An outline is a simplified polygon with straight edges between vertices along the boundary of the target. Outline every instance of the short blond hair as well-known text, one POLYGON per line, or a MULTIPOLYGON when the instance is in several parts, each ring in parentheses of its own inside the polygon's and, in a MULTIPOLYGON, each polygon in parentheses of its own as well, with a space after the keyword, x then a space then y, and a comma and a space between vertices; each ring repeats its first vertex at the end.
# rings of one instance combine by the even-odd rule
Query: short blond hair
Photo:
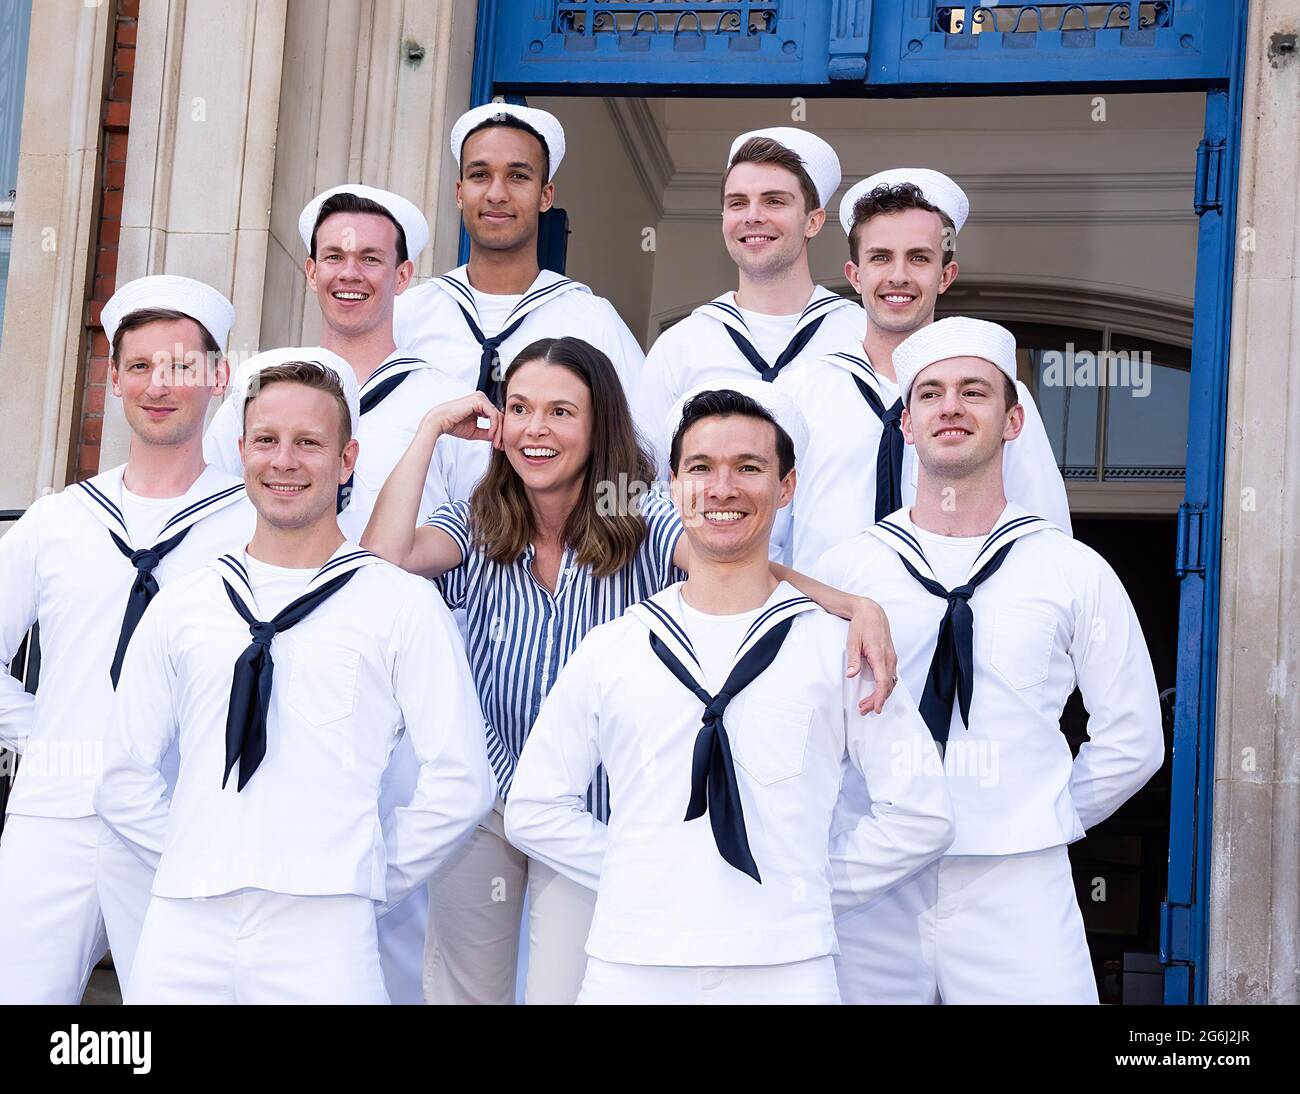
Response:
POLYGON ((242 410, 245 423, 248 406, 266 386, 278 383, 295 383, 333 396, 339 409, 341 447, 346 446, 352 437, 351 414, 341 381, 334 371, 314 361, 293 361, 266 367, 251 378, 242 410))

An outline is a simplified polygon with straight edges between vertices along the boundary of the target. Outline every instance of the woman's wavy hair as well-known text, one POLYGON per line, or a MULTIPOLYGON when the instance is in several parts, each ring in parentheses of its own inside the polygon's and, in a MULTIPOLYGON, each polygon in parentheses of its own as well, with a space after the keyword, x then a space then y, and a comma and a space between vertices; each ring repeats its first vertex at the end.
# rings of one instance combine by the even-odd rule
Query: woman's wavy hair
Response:
MULTIPOLYGON (((590 390, 592 407, 591 451, 581 495, 563 530, 563 543, 573 550, 577 564, 589 566, 595 577, 608 577, 631 561, 648 532, 638 504, 623 504, 630 483, 644 483, 647 490, 654 479, 654 463, 637 436, 621 382, 609 358, 589 343, 573 337, 539 339, 523 349, 509 365, 503 380, 503 405, 508 407, 511 382, 522 367, 538 360, 568 369, 582 380, 590 390), (601 493, 616 490, 617 505, 602 504, 601 493)), ((470 523, 475 542, 494 563, 509 564, 524 552, 536 531, 526 489, 503 449, 493 451, 487 472, 470 496, 470 523)))

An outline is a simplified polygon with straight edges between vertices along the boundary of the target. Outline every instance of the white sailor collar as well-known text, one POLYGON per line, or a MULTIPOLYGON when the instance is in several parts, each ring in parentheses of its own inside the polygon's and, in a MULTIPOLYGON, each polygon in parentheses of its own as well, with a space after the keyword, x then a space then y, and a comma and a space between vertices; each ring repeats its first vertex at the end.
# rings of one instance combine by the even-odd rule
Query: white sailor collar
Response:
MULTIPOLYGON (((626 614, 634 618, 661 640, 702 689, 708 690, 699 659, 692 646, 685 620, 680 592, 683 583, 677 583, 628 608, 626 614)), ((768 598, 759 614, 749 628, 734 654, 723 678, 727 678, 740 660, 756 642, 781 622, 806 612, 821 610, 815 603, 782 580, 768 598)))
POLYGON ((880 378, 864 354, 860 352, 837 351, 822 356, 820 360, 830 365, 841 369, 860 381, 873 391, 884 405, 886 399, 882 391, 880 378))
POLYGON ((359 392, 362 397, 386 381, 406 373, 431 367, 427 361, 397 347, 375 370, 361 386, 359 392))
MULTIPOLYGON (((382 559, 352 542, 345 540, 331 557, 313 576, 302 595, 306 595, 348 572, 370 565, 382 563, 382 559)), ((260 619, 265 618, 259 613, 248 572, 246 550, 220 555, 208 565, 218 573, 234 594, 238 596, 255 618, 260 619)))
MULTIPOLYGON (((573 292, 592 293, 586 285, 548 270, 543 269, 501 325, 502 331, 524 316, 566 293, 573 292)), ((463 309, 473 317, 481 328, 481 321, 474 293, 468 279, 468 266, 464 265, 434 279, 431 283, 444 292, 463 309)))
MULTIPOLYGON (((246 496, 243 480, 209 465, 201 473, 185 494, 175 500, 174 509, 159 533, 159 541, 176 536, 205 517, 238 502, 246 496)), ((122 509, 123 476, 127 466, 123 464, 69 487, 69 492, 106 528, 134 548, 154 546, 132 544, 122 509)))
MULTIPOLYGON (((735 291, 730 291, 695 308, 691 314, 710 318, 730 328, 752 342, 752 333, 745 322, 741 309, 735 304, 735 291)), ((819 285, 816 285, 795 326, 794 335, 809 324, 842 307, 858 307, 856 303, 819 285)))
MULTIPOLYGON (((1030 513, 1014 502, 1009 502, 981 546, 968 571, 967 580, 971 580, 998 550, 1017 539, 1057 526, 1043 518, 1030 513)), ((920 539, 910 518, 910 508, 905 506, 867 529, 923 575, 942 585, 923 551, 920 539)))

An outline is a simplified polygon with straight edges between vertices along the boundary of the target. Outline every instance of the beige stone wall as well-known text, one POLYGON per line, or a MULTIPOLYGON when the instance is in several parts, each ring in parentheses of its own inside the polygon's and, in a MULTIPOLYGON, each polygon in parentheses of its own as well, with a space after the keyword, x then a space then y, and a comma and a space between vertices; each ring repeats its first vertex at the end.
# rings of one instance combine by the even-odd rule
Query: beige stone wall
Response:
POLYGON ((663 137, 645 101, 592 98, 537 98, 529 98, 529 105, 548 110, 564 121, 566 136, 566 158, 556 178, 556 205, 569 213, 569 229, 566 274, 589 285, 595 293, 611 300, 635 336, 647 345, 663 192, 669 178, 663 137))
MULTIPOLYGON (((650 317, 651 332, 735 284, 735 272, 726 255, 720 235, 718 179, 731 140, 741 132, 772 125, 796 125, 814 130, 837 148, 845 176, 839 194, 864 176, 891 165, 921 165, 949 171, 966 187, 974 209, 960 240, 958 258, 966 283, 1007 284, 1127 297, 1154 311, 1187 311, 1192 303, 1196 221, 1191 206, 1196 148, 1202 134, 1204 96, 1191 94, 1109 96, 1099 105, 1089 96, 894 100, 810 99, 800 107, 789 100, 660 100, 654 105, 670 165, 658 227, 650 317)), ((838 194, 827 224, 810 248, 814 276, 830 287, 844 287, 845 238, 838 224, 838 194)), ((603 146, 584 161, 582 150, 566 168, 566 176, 619 179, 623 150, 603 146)), ((617 238, 618 212, 596 208, 599 226, 588 230, 597 238, 617 238)), ((555 100, 562 121, 578 120, 577 100, 555 100)), ((655 156, 643 140, 635 153, 653 165, 655 156)))
MULTIPOLYGON (((458 223, 450 187, 455 172, 446 141, 451 122, 468 102, 475 10, 473 0, 416 3, 397 0, 264 0, 198 4, 184 0, 142 0, 138 50, 159 63, 138 67, 131 116, 131 141, 125 191, 118 283, 149 273, 177 273, 207 281, 232 297, 237 315, 229 350, 242 355, 261 348, 317 340, 319 317, 304 288, 297 214, 315 192, 348 180, 399 190, 429 211, 435 238, 416 269, 426 277, 455 263, 458 223)), ((129 438, 118 400, 108 400, 101 467, 124 460, 129 438)))
MULTIPOLYGON (((130 134, 117 273, 117 285, 147 274, 172 273, 203 280, 227 294, 236 307, 236 322, 229 341, 232 352, 255 348, 260 328, 287 0, 249 0, 243 3, 194 3, 183 0, 141 0, 137 46, 139 56, 131 106, 130 134)), ((100 466, 104 469, 125 461, 130 437, 118 398, 106 399, 100 466)))
POLYGON ((1238 215, 1240 237, 1234 290, 1228 409, 1228 446, 1225 482, 1210 928, 1210 1001, 1217 1003, 1297 1003, 1300 938, 1300 599, 1300 285, 1300 67, 1300 56, 1278 49, 1283 36, 1300 34, 1300 12, 1291 0, 1254 0, 1250 9, 1238 215))
POLYGON ((473 50, 475 6, 471 0, 407 3, 396 0, 289 0, 285 36, 283 91, 280 103, 261 331, 262 347, 315 342, 320 329, 316 301, 307 295, 302 266, 307 253, 296 227, 300 210, 315 193, 345 182, 358 182, 399 192, 424 208, 431 227, 431 245, 417 262, 417 279, 441 273, 456 264, 460 220, 454 203, 455 162, 449 151, 449 127, 468 104, 473 50))
POLYGON ((87 268, 93 238, 101 107, 112 5, 36 3, 33 7, 26 80, 18 181, 3 342, 0 347, 0 436, 3 440, 4 474, 0 478, 0 508, 24 508, 44 492, 63 487, 77 427, 74 417, 78 366, 83 354, 83 304, 90 272, 87 268))

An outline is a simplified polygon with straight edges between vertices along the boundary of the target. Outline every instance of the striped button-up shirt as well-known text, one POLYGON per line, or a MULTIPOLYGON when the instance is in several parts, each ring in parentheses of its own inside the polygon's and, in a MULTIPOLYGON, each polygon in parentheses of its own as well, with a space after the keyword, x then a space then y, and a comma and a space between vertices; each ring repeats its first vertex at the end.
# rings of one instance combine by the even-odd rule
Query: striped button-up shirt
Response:
MULTIPOLYGON (((466 611, 468 656, 487 723, 487 750, 503 798, 507 797, 520 751, 555 678, 590 629, 620 617, 626 608, 679 581, 683 575, 672 566, 672 557, 683 527, 673 503, 658 493, 641 496, 648 534, 630 562, 609 577, 596 578, 587 567, 576 564, 572 550, 566 547, 553 594, 532 575, 534 551, 531 545, 511 564, 492 563, 473 542, 467 501, 439 507, 426 522, 445 531, 460 546, 463 562, 437 581, 448 606, 466 611)), ((600 771, 588 794, 589 809, 603 821, 609 814, 607 782, 600 771)))

